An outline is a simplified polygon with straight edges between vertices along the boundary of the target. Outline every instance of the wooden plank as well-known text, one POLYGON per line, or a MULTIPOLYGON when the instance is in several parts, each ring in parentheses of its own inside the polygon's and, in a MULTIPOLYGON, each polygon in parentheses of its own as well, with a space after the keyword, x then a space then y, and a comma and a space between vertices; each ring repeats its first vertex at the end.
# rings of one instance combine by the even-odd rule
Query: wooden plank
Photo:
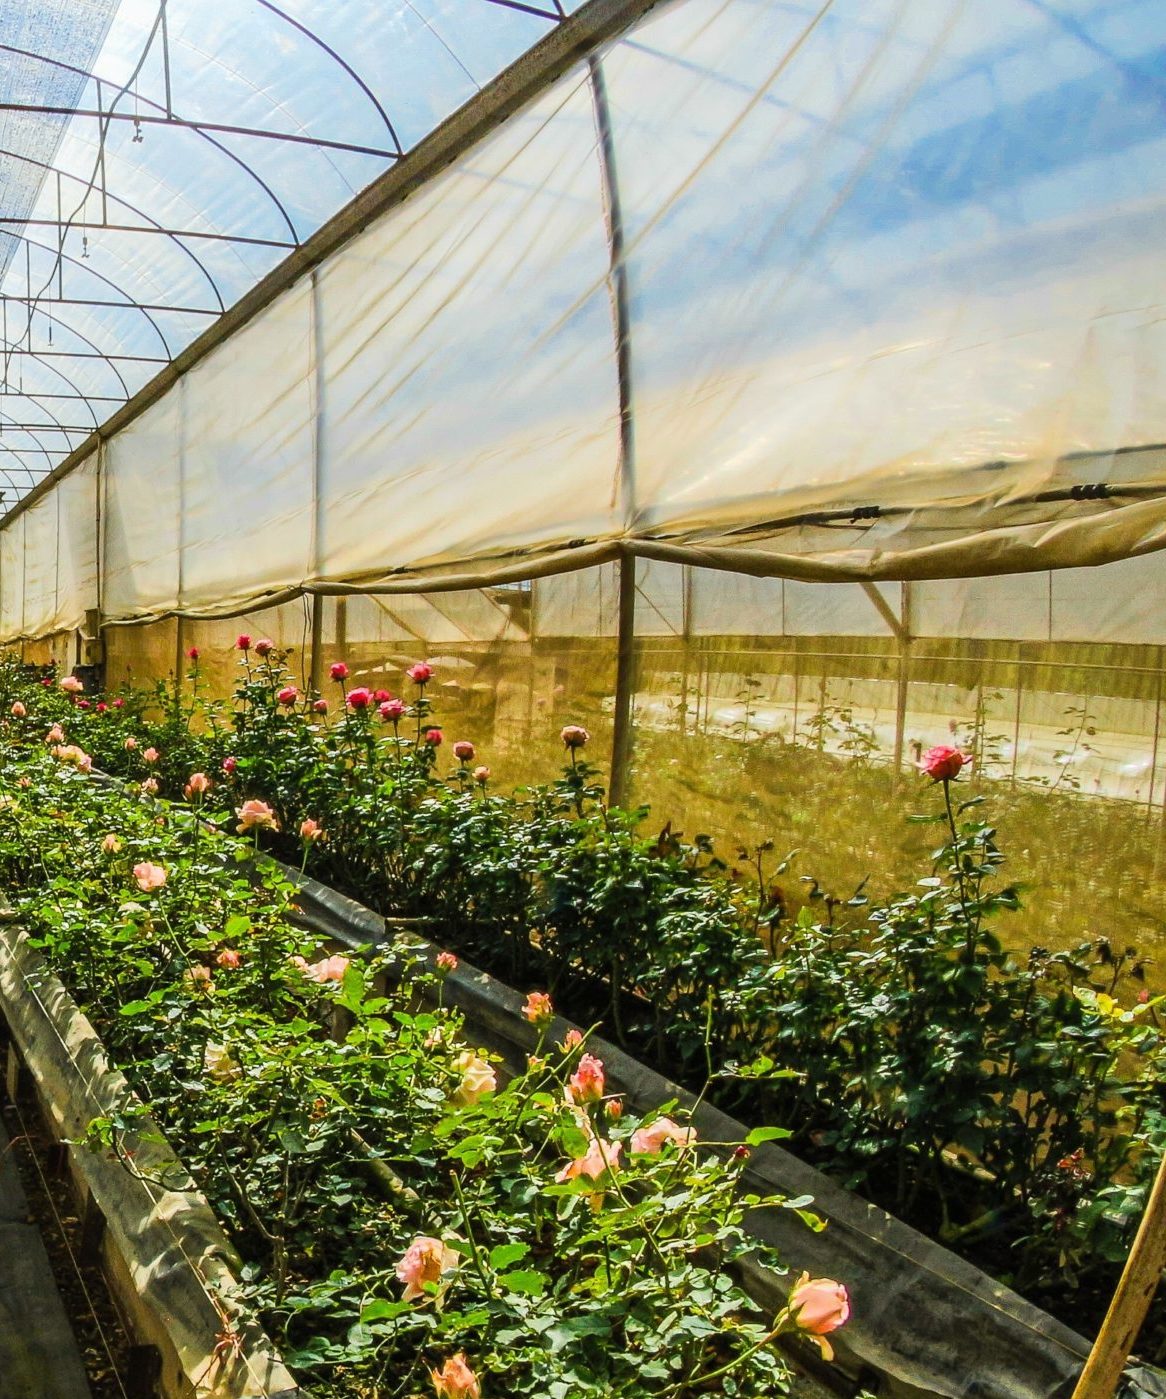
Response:
POLYGON ((9 1139, 0 1126, 0 1399, 92 1399, 76 1341, 55 1283, 46 1251, 37 1228, 29 1222, 27 1203, 12 1158, 9 1139))

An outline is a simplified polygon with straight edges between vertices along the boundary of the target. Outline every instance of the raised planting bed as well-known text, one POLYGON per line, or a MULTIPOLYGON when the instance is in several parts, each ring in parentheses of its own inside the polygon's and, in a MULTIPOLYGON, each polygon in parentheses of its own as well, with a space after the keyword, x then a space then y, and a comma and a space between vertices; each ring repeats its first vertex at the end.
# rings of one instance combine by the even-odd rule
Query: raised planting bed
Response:
MULTIPOLYGON (((750 1214, 746 1225, 756 1238, 818 1274, 846 1279, 854 1302, 852 1319, 833 1341, 838 1362, 851 1381, 885 1396, 933 1395, 951 1399, 1058 1399, 1070 1394, 1089 1350, 1089 1341, 965 1261, 882 1210, 859 1199, 781 1147, 768 1142, 752 1149, 743 1184, 759 1193, 809 1199, 828 1227, 809 1236, 796 1217, 772 1211, 750 1214)), ((523 995, 463 961, 440 983, 443 999, 463 1011, 469 1033, 518 1071, 535 1045, 538 1034, 522 1015, 523 995)), ((296 900, 305 927, 350 950, 388 945, 435 965, 443 950, 310 877, 286 870, 298 889, 296 900)), ((711 1141, 742 1141, 750 1129, 594 1034, 588 1046, 606 1065, 609 1080, 636 1109, 675 1100, 693 1111, 692 1121, 701 1137, 711 1141)), ((792 1277, 745 1264, 745 1286, 765 1307, 778 1308, 792 1277)), ((573 1025, 556 1018, 551 1036, 561 1039, 573 1025)), ((1148 1377, 1144 1393, 1157 1393, 1148 1377)))
POLYGON ((209 1206, 121 1073, 111 1066, 94 1028, 3 906, 0 912, 0 1010, 10 1038, 9 1090, 19 1092, 21 1074, 27 1074, 41 1112, 62 1147, 82 1220, 85 1248, 99 1248, 105 1274, 119 1310, 138 1346, 131 1364, 135 1389, 175 1399, 295 1399, 302 1394, 241 1296, 234 1270, 240 1262, 209 1206), (91 1120, 133 1114, 135 1130, 121 1146, 132 1153, 133 1171, 120 1159, 82 1144, 91 1120))
MULTIPOLYGON (((759 1308, 738 1281, 758 1246, 742 1225, 748 1208, 805 1212, 803 1202, 741 1198, 742 1154, 694 1146, 681 1108, 675 1121, 624 1111, 580 1045, 557 1046, 544 1032, 540 1058, 504 1082, 454 1007, 438 1005, 440 980, 422 959, 403 969, 401 956, 308 964, 319 944, 287 919, 292 885, 255 858, 254 845, 213 831, 149 794, 102 785, 39 746, 0 763, 0 865, 19 917, 0 935, 0 1002, 56 1133, 70 1143, 70 1166, 109 1258, 109 1272, 137 1335, 157 1348, 164 1395, 285 1395, 299 1382, 318 1399, 377 1399, 409 1394, 494 1399, 676 1399, 721 1392, 747 1399, 820 1391, 793 1371, 777 1346, 789 1334, 834 1332, 849 1310, 843 1289, 829 1279, 816 1284, 816 1306, 759 1308), (241 1309, 251 1307, 287 1362, 283 1364, 241 1309)), ((776 1252, 762 1249, 758 1265, 781 1269, 776 1252)))
MULTIPOLYGON (((715 853, 707 837, 678 834, 665 817, 608 808, 584 730, 571 721, 560 731, 564 766, 537 786, 501 792, 473 741, 441 730, 442 673, 423 663, 406 672, 404 700, 371 689, 338 658, 323 696, 303 692, 274 644, 241 636, 236 647, 240 680, 232 702, 207 700, 195 653, 181 690, 128 690, 104 702, 0 665, 0 723, 19 746, 53 742, 69 762, 83 749, 101 766, 176 799, 186 791, 200 812, 223 824, 256 806, 263 847, 372 907, 416 922, 418 930, 522 991, 550 991, 562 1010, 694 1091, 715 1071, 709 1099, 736 1118, 790 1129, 795 1153, 1087 1335, 1102 1319, 1166 1142, 1160 1087, 1166 1075, 1166 995, 1155 995, 1144 957, 1103 937, 1066 947, 1054 910, 1032 894, 1026 926, 1048 925, 1050 946, 1015 956, 1020 896, 993 828, 993 808, 961 776, 962 754, 939 747, 912 789, 904 846, 917 852, 916 878, 891 894, 878 855, 837 881, 819 881, 808 849, 792 868, 772 842, 715 853)), ((1139 1343, 1150 1353, 1166 1354, 1166 1301, 1153 1307, 1139 1343)), ((887 827, 886 811, 855 803, 848 819, 887 827)), ((786 795, 791 811, 804 807, 796 775, 786 795)))

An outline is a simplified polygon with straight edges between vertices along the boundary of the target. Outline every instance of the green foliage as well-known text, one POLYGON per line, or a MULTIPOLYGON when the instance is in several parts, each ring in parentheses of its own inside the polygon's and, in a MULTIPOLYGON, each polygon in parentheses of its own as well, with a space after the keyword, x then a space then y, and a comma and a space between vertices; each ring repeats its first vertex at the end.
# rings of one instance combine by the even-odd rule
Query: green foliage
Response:
MULTIPOLYGON (((735 1280, 735 1262, 757 1247, 742 1231, 745 1211, 785 1204, 742 1195, 740 1155, 670 1143, 637 1151, 635 1133, 653 1120, 619 1113, 608 1095, 576 1106, 565 1089, 585 1046, 539 1044, 526 1071, 505 1083, 466 1039, 460 1015, 442 1005, 442 981, 400 952, 307 964, 319 952, 288 919, 292 888, 247 840, 217 832, 132 782, 102 785, 45 747, 43 716, 7 724, 0 760, 0 881, 37 945, 58 969, 218 1214, 243 1258, 244 1292, 291 1363, 321 1395, 389 1396, 430 1392, 429 1371, 463 1351, 490 1396, 682 1396, 713 1392, 753 1397, 789 1392, 789 1371, 772 1344, 793 1318, 760 1316, 735 1280), (436 1239, 449 1251, 443 1271, 408 1299, 397 1266, 417 1239, 436 1239), (571 1166, 598 1142, 611 1165, 589 1174, 571 1166)), ((146 1130, 141 1110, 130 1106, 89 1126, 87 1142, 133 1169, 146 1130)), ((292 744, 277 714, 266 716, 268 744, 292 744)), ((366 731, 352 724, 334 740, 341 747, 365 744, 366 731)), ((452 802, 490 805, 456 790, 452 802)))
MULTIPOLYGON (((376 703, 352 707, 340 682, 325 716, 305 697, 279 702, 289 678, 279 656, 243 653, 233 705, 204 702, 195 681, 184 699, 165 692, 100 713, 8 675, 2 681, 44 720, 59 716, 102 766, 139 780, 156 771, 175 796, 196 768, 217 779, 204 808, 225 823, 246 797, 271 803, 281 830, 262 836, 271 851, 387 913, 416 920, 422 932, 524 988, 549 987, 564 1009, 695 1088, 705 1083, 721 1106, 788 1131, 798 1152, 1080 1324, 1110 1290, 1163 1144, 1160 1004, 1143 990, 1141 961, 1131 948, 1118 955, 1102 939, 1017 961, 1001 941, 1001 922, 1020 904, 1018 888, 999 883, 1003 858, 980 798, 952 805, 963 783, 933 787, 935 809, 911 819, 944 831, 914 889, 872 902, 861 879, 850 898, 828 896, 810 879, 809 905, 792 913, 779 882, 794 856, 775 861, 772 841, 741 852, 731 872, 714 856, 707 836, 687 841, 670 827, 645 836, 646 813, 606 807, 599 775, 572 746, 558 780, 502 796, 474 769, 475 755, 452 763, 429 737, 435 719, 423 681, 402 713, 382 722, 376 703), (305 817, 323 825, 323 842, 296 840, 305 817), (163 756, 150 768, 141 756, 152 743, 163 756)), ((846 731, 854 756, 869 756, 849 714, 822 706, 817 737, 846 731)), ((979 712, 974 728, 981 757, 992 742, 979 712)))

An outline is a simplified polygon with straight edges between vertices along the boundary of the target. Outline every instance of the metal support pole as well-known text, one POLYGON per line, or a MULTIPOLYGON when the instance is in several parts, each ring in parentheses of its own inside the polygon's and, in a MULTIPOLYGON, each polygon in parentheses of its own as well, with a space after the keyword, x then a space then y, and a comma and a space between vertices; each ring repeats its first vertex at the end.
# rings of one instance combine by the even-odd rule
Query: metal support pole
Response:
POLYGON ((682 568, 682 623, 681 632, 682 654, 679 706, 679 727, 682 738, 687 735, 688 725, 688 711, 690 687, 690 666, 692 637, 693 587, 693 568, 685 564, 682 568))
POLYGON ((336 646, 337 654, 343 658, 347 656, 348 642, 347 611, 347 599, 343 597, 337 597, 335 605, 335 620, 336 646))
POLYGON ((311 597, 309 684, 311 691, 317 695, 322 693, 323 644, 323 611, 324 599, 321 594, 314 593, 311 597))
POLYGON ((179 694, 183 686, 186 630, 184 618, 180 615, 175 618, 175 695, 179 694))
POLYGON ((1015 788, 1017 780, 1024 676, 1023 643, 1018 643, 1017 647, 1016 668, 1016 691, 1013 740, 1013 755, 1011 777, 1011 786, 1015 788))
POLYGON ((900 614, 897 635, 899 645, 894 748, 893 755, 893 788, 897 789, 901 780, 905 735, 905 724, 910 678, 910 655, 912 639, 911 595, 909 582, 900 583, 900 614))
POLYGON ((610 796, 611 806, 624 806, 628 794, 633 735, 633 702, 635 686, 635 619, 636 563, 634 556, 626 554, 621 557, 619 567, 619 603, 610 796))
POLYGON ((1160 743, 1162 703, 1163 693, 1163 667, 1166 654, 1160 645, 1157 649, 1157 672, 1155 684, 1155 704, 1151 764, 1147 797, 1147 821, 1152 819, 1154 807, 1154 795, 1160 743))

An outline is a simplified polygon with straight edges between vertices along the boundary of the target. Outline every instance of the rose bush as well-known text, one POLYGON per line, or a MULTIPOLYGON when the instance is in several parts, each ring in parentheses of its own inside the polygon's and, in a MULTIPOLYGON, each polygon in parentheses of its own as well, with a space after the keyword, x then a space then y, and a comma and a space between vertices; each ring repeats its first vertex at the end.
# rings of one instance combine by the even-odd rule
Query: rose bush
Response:
MULTIPOLYGON (((561 1047, 541 1042, 526 1072, 506 1081, 485 1053, 466 1041, 461 1017, 441 1005, 440 980, 404 954, 324 955, 287 918, 292 888, 270 864, 256 861, 254 839, 209 829, 192 814, 144 791, 136 778, 112 788, 53 758, 36 727, 5 731, 0 765, 0 881, 32 937, 66 981, 211 1201, 243 1258, 243 1290, 290 1363, 320 1396, 479 1393, 484 1396, 627 1396, 723 1392, 755 1397, 790 1392, 789 1370, 772 1343, 799 1325, 793 1313, 762 1317, 734 1281, 734 1263, 757 1247, 741 1228, 746 1209, 784 1207, 740 1193, 741 1158, 731 1151, 686 1150, 664 1129, 658 1153, 638 1154, 626 1144, 662 1120, 605 1111, 603 1067, 577 1036, 561 1047)), ((131 1108, 90 1125, 88 1141, 134 1168, 136 1120, 131 1108)), ((228 1338, 239 1319, 225 1315, 228 1338)))
POLYGON ((0 671, 0 710, 19 700, 29 731, 53 723, 101 767, 179 794, 192 771, 221 773, 202 808, 223 825, 257 803, 271 818, 248 827, 257 844, 384 912, 416 919, 425 933, 527 990, 547 991, 571 1014, 698 1089, 712 1071, 712 1098, 748 1119, 782 1125, 802 1154, 1081 1326, 1102 1312, 1166 1137, 1160 1106, 1163 1044, 1157 998, 1140 998, 1142 962, 1131 948, 1117 953, 1102 939, 1020 963, 1003 949, 996 929, 1020 895, 999 881, 1003 857, 975 799, 960 802, 968 756, 946 744, 921 755, 920 795, 945 831, 915 889, 871 904, 862 892, 836 900, 811 883, 808 905, 791 918, 769 872, 770 844, 737 857, 756 877, 730 876, 704 836, 644 835, 645 812, 609 808, 581 725, 561 729, 565 765, 558 780, 511 795, 492 789, 479 745, 461 737, 443 753, 429 692, 433 666, 412 666, 401 678, 410 695, 349 706, 348 663, 332 664, 336 703, 301 693, 290 707, 279 699, 291 680, 278 650, 258 659, 252 647, 240 649, 240 680, 232 706, 205 702, 198 689, 125 694, 120 709, 80 711, 78 696, 0 671), (160 755, 149 768, 141 755, 150 746, 160 755))

